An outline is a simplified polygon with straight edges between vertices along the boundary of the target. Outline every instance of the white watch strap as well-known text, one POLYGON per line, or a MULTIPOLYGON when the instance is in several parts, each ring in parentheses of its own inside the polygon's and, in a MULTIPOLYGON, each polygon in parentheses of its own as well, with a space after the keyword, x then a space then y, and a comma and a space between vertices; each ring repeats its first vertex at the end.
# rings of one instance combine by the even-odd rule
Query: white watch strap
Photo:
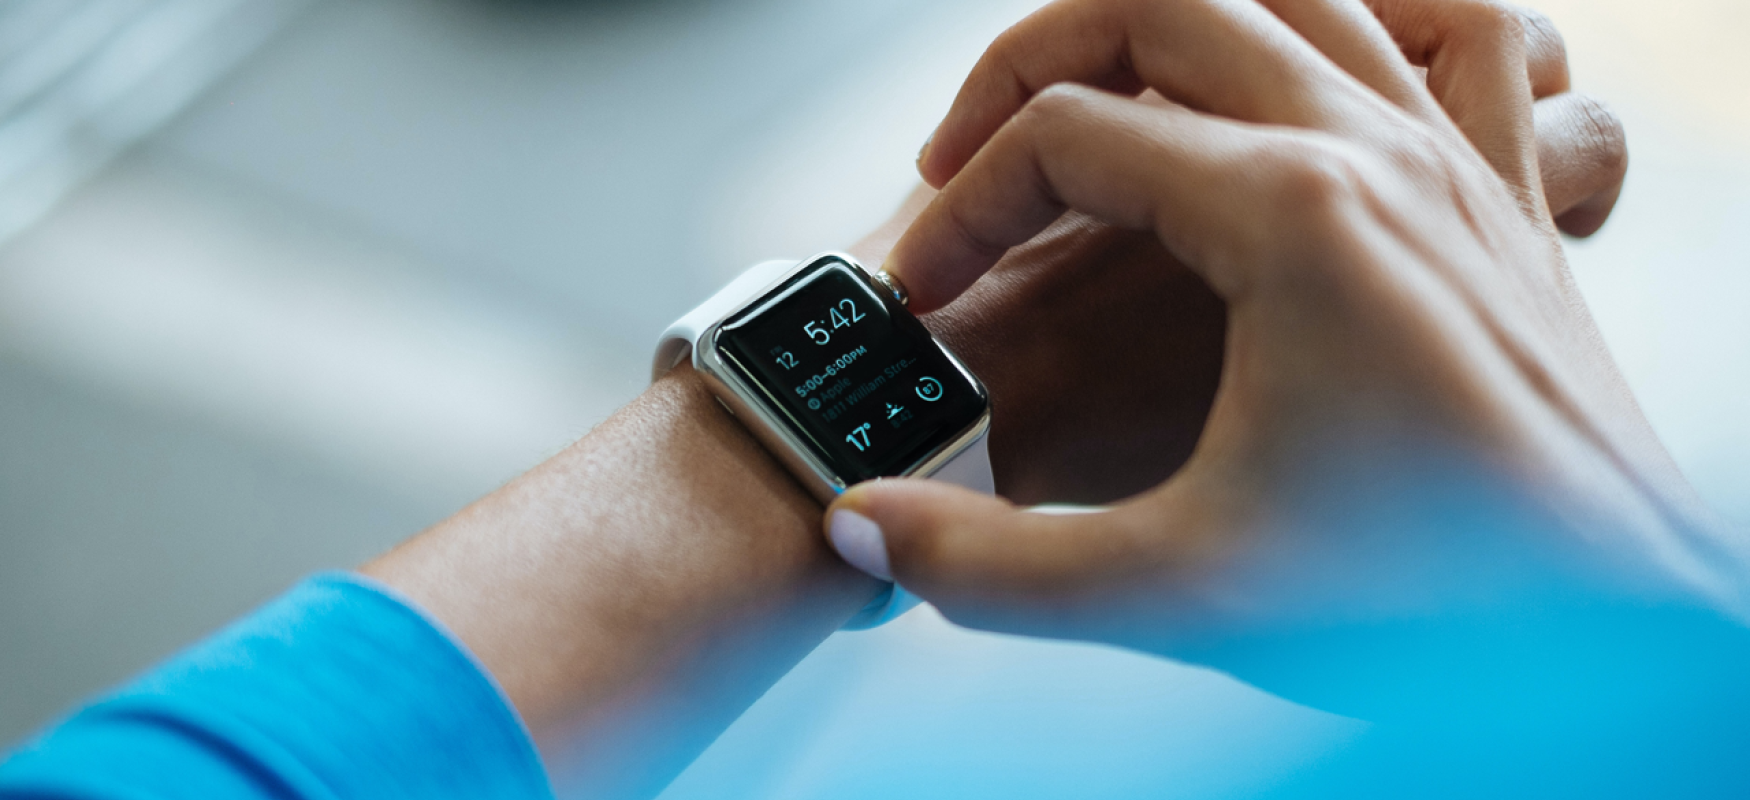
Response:
POLYGON ((994 477, 988 452, 988 434, 980 437, 959 454, 927 477, 951 483, 986 494, 995 494, 994 477))
POLYGON ((658 380, 690 356, 696 341, 705 331, 749 300, 764 295, 767 290, 784 278, 798 262, 794 260, 772 260, 755 264, 669 327, 662 335, 652 366, 652 381, 658 380))
MULTIPOLYGON (((944 481, 987 494, 994 494, 994 477, 988 453, 988 433, 978 437, 974 442, 928 477, 944 481)), ((846 630, 859 630, 877 627, 909 611, 921 602, 919 598, 895 583, 890 590, 874 600, 841 627, 846 630)))

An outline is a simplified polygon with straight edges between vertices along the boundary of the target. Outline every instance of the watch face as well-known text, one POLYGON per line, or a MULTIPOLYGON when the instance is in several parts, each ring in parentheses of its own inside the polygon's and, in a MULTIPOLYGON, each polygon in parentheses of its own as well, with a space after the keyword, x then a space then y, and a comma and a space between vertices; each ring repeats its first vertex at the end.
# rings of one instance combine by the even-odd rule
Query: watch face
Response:
POLYGON ((917 319, 872 287, 858 269, 835 259, 823 259, 722 325, 714 343, 719 355, 846 484, 877 477, 899 475, 978 421, 988 403, 982 387, 952 361, 917 319))

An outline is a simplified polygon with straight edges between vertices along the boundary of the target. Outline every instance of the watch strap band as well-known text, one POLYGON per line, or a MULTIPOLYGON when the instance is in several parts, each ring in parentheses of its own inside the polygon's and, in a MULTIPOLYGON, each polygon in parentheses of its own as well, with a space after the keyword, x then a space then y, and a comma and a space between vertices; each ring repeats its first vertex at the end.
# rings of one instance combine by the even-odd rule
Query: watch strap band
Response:
POLYGON ((779 259, 755 264, 669 327, 661 336, 652 369, 652 381, 660 379, 690 356, 698 338, 713 325, 731 314, 750 299, 763 296, 769 288, 781 281, 798 262, 779 259))
MULTIPOLYGON (((979 437, 956 456, 927 477, 948 482, 986 494, 994 494, 994 477, 988 453, 988 434, 979 437)), ((896 618, 920 604, 920 598, 893 582, 888 590, 870 602, 855 616, 841 626, 841 630, 861 630, 877 627, 896 618)))

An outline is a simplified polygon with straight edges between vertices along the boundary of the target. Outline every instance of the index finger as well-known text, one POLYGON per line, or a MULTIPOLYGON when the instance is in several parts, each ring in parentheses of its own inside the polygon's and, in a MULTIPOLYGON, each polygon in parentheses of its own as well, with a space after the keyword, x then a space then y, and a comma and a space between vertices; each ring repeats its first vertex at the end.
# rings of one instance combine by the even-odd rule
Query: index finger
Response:
POLYGON ((1229 303, 1273 264, 1266 251, 1284 226, 1260 207, 1276 201, 1302 209, 1340 194, 1341 169, 1320 157, 1341 146, 1336 137, 1299 136, 1279 127, 1249 125, 1211 117, 1174 105, 1160 107, 1074 84, 1060 84, 1032 99, 921 212, 889 254, 883 268, 907 287, 913 312, 926 313, 950 303, 990 269, 1009 248, 1029 240, 1070 207, 1117 227, 1151 231, 1229 303))

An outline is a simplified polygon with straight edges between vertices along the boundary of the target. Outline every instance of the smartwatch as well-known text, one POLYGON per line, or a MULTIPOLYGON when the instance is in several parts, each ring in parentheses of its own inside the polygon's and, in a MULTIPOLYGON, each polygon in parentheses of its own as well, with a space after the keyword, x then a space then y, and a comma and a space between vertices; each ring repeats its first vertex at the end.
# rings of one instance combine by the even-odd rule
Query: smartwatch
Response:
MULTIPOLYGON (((883 274, 871 274, 850 255, 829 252, 801 261, 768 261, 755 265, 664 331, 654 360, 653 381, 688 358, 721 403, 820 501, 827 504, 853 484, 880 477, 934 477, 990 494, 994 488, 986 443, 991 406, 985 386, 906 309, 903 288, 883 274)), ((916 597, 894 585, 843 627, 866 628, 885 623, 918 603, 916 597)))

